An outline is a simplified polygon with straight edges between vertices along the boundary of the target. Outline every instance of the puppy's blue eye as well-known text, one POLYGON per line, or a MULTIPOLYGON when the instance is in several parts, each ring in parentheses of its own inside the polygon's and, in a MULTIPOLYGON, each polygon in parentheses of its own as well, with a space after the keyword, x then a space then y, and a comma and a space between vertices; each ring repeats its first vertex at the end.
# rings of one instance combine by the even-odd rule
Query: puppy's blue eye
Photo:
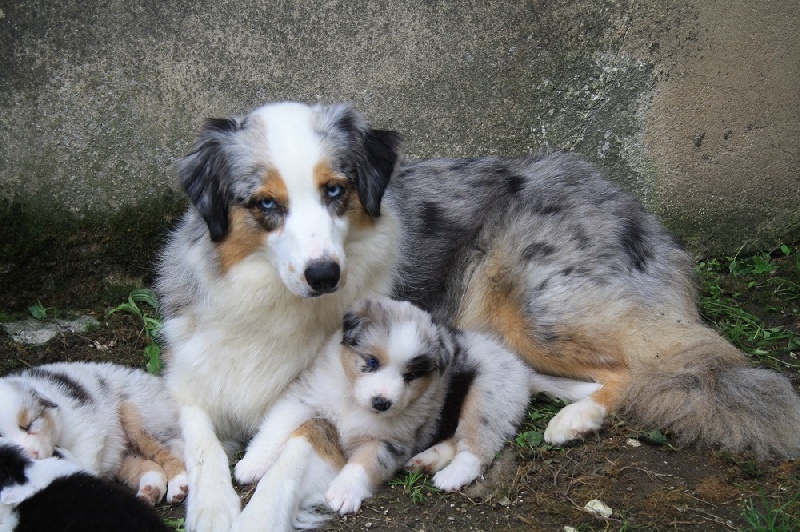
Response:
POLYGON ((345 190, 341 185, 331 184, 326 187, 326 191, 328 198, 332 199, 336 199, 340 197, 344 194, 345 190))
POLYGON ((374 357, 369 357, 365 359, 366 366, 371 369, 377 369, 380 365, 378 360, 374 357))
POLYGON ((259 208, 265 211, 269 211, 275 209, 277 205, 275 201, 271 199, 264 199, 259 202, 258 205, 259 208))

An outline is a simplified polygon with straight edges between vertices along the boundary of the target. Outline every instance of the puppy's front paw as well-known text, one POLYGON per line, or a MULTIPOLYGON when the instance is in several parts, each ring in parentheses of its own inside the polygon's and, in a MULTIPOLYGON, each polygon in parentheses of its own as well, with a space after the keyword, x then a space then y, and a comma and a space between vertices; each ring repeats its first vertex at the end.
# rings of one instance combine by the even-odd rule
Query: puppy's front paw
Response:
POLYGON ((181 502, 186 498, 188 491, 188 483, 189 485, 188 477, 185 471, 176 475, 167 482, 167 495, 166 499, 168 504, 176 504, 181 502))
POLYGON ((413 457, 405 464, 405 470, 413 472, 423 472, 427 474, 432 474, 443 469, 446 465, 450 463, 455 455, 455 446, 449 441, 442 441, 413 457))
POLYGON ((449 492, 457 490, 473 481, 480 476, 482 465, 480 459, 474 454, 468 451, 463 451, 458 453, 450 464, 435 475, 432 480, 434 485, 441 490, 449 492))
POLYGON ((136 496, 148 504, 153 506, 162 500, 167 488, 167 484, 166 475, 161 472, 153 471, 148 471, 141 476, 139 482, 139 489, 136 496))
POLYGON ((330 484, 325 496, 330 509, 343 515, 358 512, 362 501, 369 497, 372 493, 369 480, 365 470, 361 465, 355 464, 347 464, 330 484))
POLYGON ((567 405, 554 416, 548 424, 544 434, 544 438, 546 442, 557 445, 565 443, 580 437, 584 433, 599 429, 602 425, 606 412, 605 408, 590 398, 586 398, 577 402, 567 405))
POLYGON ((272 465, 272 461, 256 455, 256 453, 246 453, 244 457, 236 464, 234 474, 236 481, 240 484, 253 484, 258 482, 267 472, 272 465))

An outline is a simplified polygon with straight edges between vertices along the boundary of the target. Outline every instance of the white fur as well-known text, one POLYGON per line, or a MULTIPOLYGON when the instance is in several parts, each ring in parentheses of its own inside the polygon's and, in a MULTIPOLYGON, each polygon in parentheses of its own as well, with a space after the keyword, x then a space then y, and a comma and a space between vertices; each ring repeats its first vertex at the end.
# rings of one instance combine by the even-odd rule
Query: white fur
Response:
POLYGON ((449 464, 434 475, 433 479, 433 484, 438 488, 444 491, 454 491, 471 482, 479 476, 483 465, 480 458, 473 453, 467 450, 460 450, 449 464))
POLYGON ((69 454, 69 459, 94 475, 111 479, 119 470, 127 444, 119 413, 123 399, 139 412, 144 429, 154 437, 172 431, 175 437, 163 442, 165 447, 178 456, 183 455, 183 444, 175 428, 178 417, 177 408, 160 380, 141 371, 111 364, 83 363, 55 363, 35 368, 53 374, 65 376, 85 390, 89 397, 83 404, 56 380, 38 378, 25 373, 8 375, 0 379, 0 434, 22 447, 31 458, 40 459, 52 456, 55 448, 59 447, 69 454), (28 431, 19 426, 18 417, 23 410, 40 413, 28 431), (52 402, 55 406, 41 407, 52 402))
POLYGON ((169 388, 181 404, 181 425, 186 443, 185 457, 191 485, 187 513, 187 528, 195 532, 214 532, 228 528, 240 511, 240 502, 233 489, 223 444, 241 445, 256 432, 267 411, 284 388, 311 363, 331 333, 339 327, 345 307, 361 296, 387 293, 391 283, 398 230, 395 218, 384 214, 368 229, 349 227, 346 219, 333 219, 319 204, 319 191, 313 187, 312 169, 322 156, 319 139, 311 128, 311 110, 297 104, 274 104, 252 113, 264 123, 263 134, 250 136, 248 154, 260 154, 276 166, 289 190, 290 213, 282 230, 264 239, 264 246, 225 272, 219 272, 212 244, 207 238, 199 241, 177 240, 177 252, 186 258, 183 264, 201 281, 206 294, 179 315, 165 320, 163 332, 171 349, 166 376, 169 388), (324 256, 338 260, 341 272, 340 287, 334 294, 308 299, 309 289, 299 280, 308 261, 324 256))
POLYGON ((428 474, 432 474, 438 472, 450 463, 456 455, 456 447, 450 439, 446 441, 440 442, 419 453, 410 459, 405 466, 406 470, 417 472, 424 472, 428 474))
POLYGON ((232 532, 249 532, 255 530, 267 530, 277 532, 283 532, 298 528, 316 528, 328 518, 315 511, 315 507, 326 503, 322 495, 338 472, 338 468, 318 456, 310 443, 302 437, 292 437, 285 445, 277 460, 259 483, 248 504, 233 524, 232 532))
POLYGON ((54 457, 44 459, 34 460, 25 468, 27 480, 26 484, 17 484, 5 487, 0 493, 0 500, 3 504, 16 506, 48 486, 57 478, 68 476, 78 472, 85 471, 79 465, 54 457))
POLYGON ((601 428, 607 410, 588 396, 574 403, 567 405, 562 409, 550 420, 544 434, 545 441, 549 443, 559 445, 575 439, 586 433, 601 428))
POLYGON ((331 510, 343 514, 356 513, 360 508, 362 501, 372 495, 373 488, 363 466, 359 464, 355 464, 349 463, 343 468, 329 486, 326 492, 325 497, 331 510))

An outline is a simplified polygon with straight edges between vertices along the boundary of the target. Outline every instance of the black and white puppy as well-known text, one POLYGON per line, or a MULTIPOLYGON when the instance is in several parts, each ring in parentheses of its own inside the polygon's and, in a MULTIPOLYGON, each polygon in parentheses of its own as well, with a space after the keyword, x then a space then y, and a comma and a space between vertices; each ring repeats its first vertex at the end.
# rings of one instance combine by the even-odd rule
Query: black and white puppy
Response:
MULTIPOLYGON (((483 334, 456 330, 436 323, 428 313, 410 303, 380 298, 363 300, 350 308, 344 316, 343 328, 332 337, 315 363, 286 390, 269 412, 234 473, 240 483, 258 482, 281 456, 288 441, 303 424, 314 418, 325 418, 335 426, 346 462, 327 488, 325 498, 330 509, 344 514, 358 511, 363 500, 402 467, 434 473, 433 482, 440 490, 453 491, 475 480, 513 434, 526 409, 531 391, 542 392, 569 400, 579 400, 599 388, 597 384, 536 374, 497 341, 483 334)), ((323 463, 319 471, 303 472, 307 476, 317 478, 331 474, 331 467, 323 463)), ((282 486, 302 484, 301 479, 282 478, 282 486)), ((248 505, 240 519, 257 507, 269 507, 260 503, 248 505)), ((256 520, 262 524, 271 517, 263 515, 256 520)), ((282 528, 276 524, 268 529, 282 528)))
POLYGON ((55 456, 40 460, 31 460, 22 447, 2 437, 0 441, 0 532, 39 532, 94 531, 139 532, 165 532, 170 530, 152 508, 123 487, 92 475, 71 461, 55 456))

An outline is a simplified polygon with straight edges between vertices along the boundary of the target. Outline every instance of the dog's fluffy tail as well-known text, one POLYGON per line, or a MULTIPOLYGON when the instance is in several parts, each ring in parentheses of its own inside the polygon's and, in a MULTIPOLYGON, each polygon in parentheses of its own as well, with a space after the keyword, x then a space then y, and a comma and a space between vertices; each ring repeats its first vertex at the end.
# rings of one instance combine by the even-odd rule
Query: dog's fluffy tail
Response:
POLYGON ((748 367, 746 357, 711 329, 699 324, 688 331, 689 335, 678 342, 681 346, 671 353, 663 352, 646 362, 638 361, 631 365, 631 380, 620 398, 620 413, 640 425, 668 430, 680 444, 696 443, 702 446, 720 446, 732 451, 752 450, 762 459, 770 457, 795 458, 800 456, 800 400, 787 379, 773 371, 748 367))

